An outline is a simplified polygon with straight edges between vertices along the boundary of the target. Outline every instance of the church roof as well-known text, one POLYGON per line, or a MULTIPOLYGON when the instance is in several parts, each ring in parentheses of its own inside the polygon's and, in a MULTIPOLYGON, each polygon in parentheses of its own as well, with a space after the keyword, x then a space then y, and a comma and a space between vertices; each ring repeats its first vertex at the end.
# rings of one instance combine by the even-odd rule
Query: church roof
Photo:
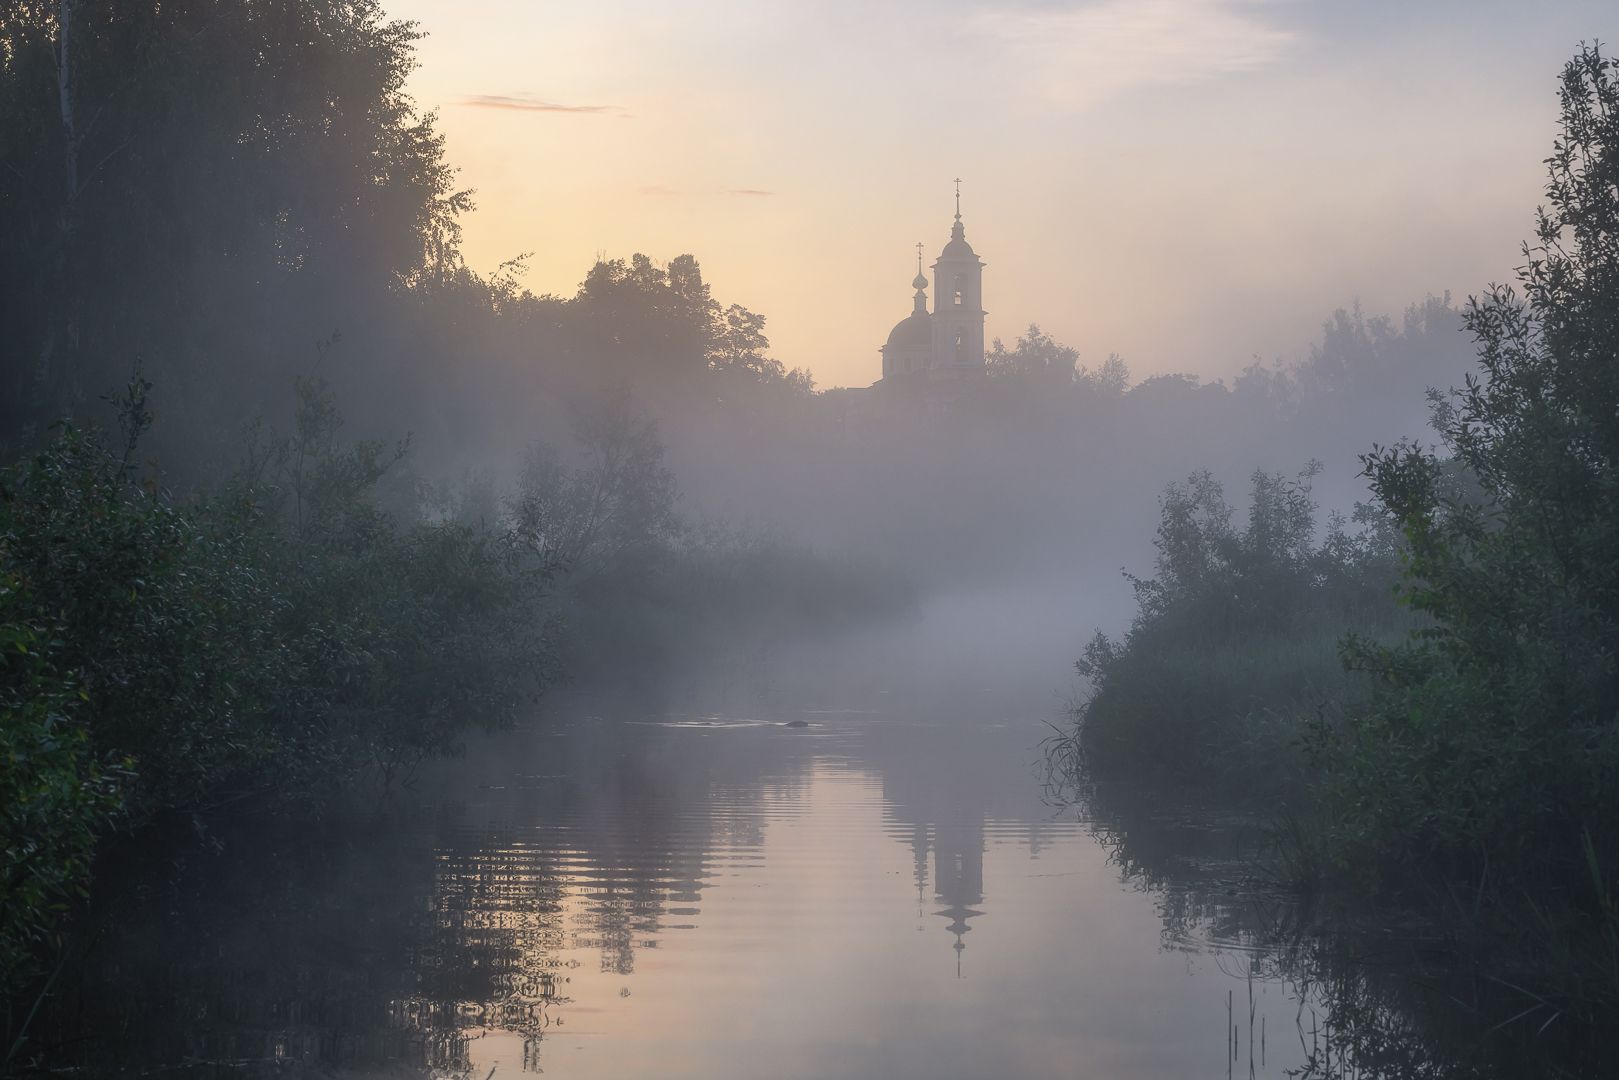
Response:
POLYGON ((951 239, 942 250, 941 258, 949 258, 955 256, 971 258, 977 258, 975 253, 965 238, 963 225, 958 211, 952 230, 951 239))
POLYGON ((918 311, 896 324, 890 333, 884 349, 927 349, 932 347, 932 324, 928 313, 918 311))

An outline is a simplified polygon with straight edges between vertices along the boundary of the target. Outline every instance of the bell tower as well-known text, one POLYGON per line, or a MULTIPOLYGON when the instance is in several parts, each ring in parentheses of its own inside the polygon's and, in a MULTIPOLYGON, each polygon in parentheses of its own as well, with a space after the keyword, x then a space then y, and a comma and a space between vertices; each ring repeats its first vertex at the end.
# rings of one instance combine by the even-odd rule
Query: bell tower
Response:
POLYGON ((956 211, 950 239, 934 264, 933 369, 942 374, 982 372, 985 361, 985 313, 982 302, 982 272, 984 265, 966 240, 960 209, 960 179, 956 178, 956 211))

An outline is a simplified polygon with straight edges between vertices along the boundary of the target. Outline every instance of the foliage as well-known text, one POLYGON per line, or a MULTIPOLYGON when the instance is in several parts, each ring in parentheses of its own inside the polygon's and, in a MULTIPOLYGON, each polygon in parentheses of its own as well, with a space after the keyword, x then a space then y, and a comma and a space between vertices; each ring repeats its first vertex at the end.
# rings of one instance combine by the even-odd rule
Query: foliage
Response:
POLYGON ((1594 46, 1582 49, 1563 73, 1561 131, 1549 160, 1548 205, 1538 213, 1537 239, 1518 274, 1523 293, 1501 285, 1467 305, 1465 320, 1479 346, 1480 372, 1438 416, 1446 445, 1472 486, 1459 491, 1435 456, 1409 444, 1375 450, 1364 459, 1372 486, 1406 535, 1410 551, 1402 599, 1433 622, 1412 640, 1393 646, 1355 645, 1352 656, 1385 684, 1378 703, 1322 750, 1331 765, 1338 845, 1347 859, 1424 863, 1467 877, 1544 886, 1553 881, 1605 920, 1617 917, 1608 898, 1619 854, 1619 806, 1612 793, 1619 770, 1619 672, 1613 649, 1619 627, 1619 331, 1619 68, 1594 46))
POLYGON ((319 382, 303 383, 297 431, 285 440, 256 442, 241 472, 220 492, 182 502, 132 464, 147 421, 146 384, 138 378, 122 402, 125 436, 114 449, 98 434, 64 426, 53 443, 6 474, 0 514, 0 576, 6 664, 0 692, 6 760, 6 960, 15 968, 59 918, 64 902, 84 886, 94 843, 114 813, 127 825, 167 812, 194 813, 238 798, 295 795, 374 765, 386 777, 428 755, 452 751, 466 727, 503 725, 552 671, 544 593, 549 575, 530 532, 504 523, 400 518, 377 505, 376 486, 402 450, 337 440, 340 419, 319 382))
POLYGON ((621 392, 599 397, 576 417, 571 445, 531 445, 515 489, 502 506, 512 529, 527 539, 539 564, 557 575, 556 597, 567 634, 559 645, 569 672, 624 680, 626 672, 684 663, 714 670, 727 650, 756 651, 787 635, 845 625, 849 620, 902 607, 911 599, 903 583, 881 579, 871 568, 839 564, 780 539, 685 519, 678 510, 679 496, 656 426, 621 392))
MULTIPOLYGON (((37 954, 55 938, 63 911, 83 893, 97 838, 117 809, 122 762, 98 760, 89 750, 89 734, 78 715, 84 691, 60 668, 50 627, 37 623, 37 608, 19 576, 7 570, 0 578, 0 771, 0 962, 0 987, 26 973, 37 954)), ((8 536, 0 535, 0 560, 7 559, 8 536)))
MULTIPOLYGON (((1452 395, 1432 394, 1434 421, 1449 457, 1409 442, 1374 449, 1362 458, 1377 504, 1353 538, 1337 524, 1317 546, 1302 488, 1257 475, 1248 530, 1235 532, 1218 486, 1204 475, 1165 495, 1156 578, 1135 583, 1142 612, 1122 645, 1098 636, 1079 665, 1097 685, 1077 734, 1057 749, 1101 770, 1163 765, 1180 778, 1207 767, 1244 780, 1284 759, 1262 748, 1279 723, 1308 753, 1290 850, 1302 872, 1317 878, 1335 871, 1360 885, 1426 906, 1461 928, 1487 974, 1526 999, 1515 1017, 1578 1031, 1600 1031, 1619 993, 1619 806, 1612 786, 1619 773, 1619 555, 1619 67, 1593 46, 1582 48, 1563 72, 1561 133, 1548 160, 1547 202, 1518 274, 1520 289, 1500 285, 1468 303, 1462 316, 1478 347, 1479 371, 1452 395), (1343 677, 1302 697, 1285 677, 1286 654, 1345 631, 1343 677), (1245 749, 1248 771, 1222 769, 1221 739, 1245 749), (1379 598, 1390 579, 1406 613, 1404 631, 1379 598)), ((1339 321, 1332 348, 1384 347, 1358 316, 1339 321)), ((1354 382, 1317 356, 1313 372, 1342 391, 1354 382)))
POLYGON ((0 315, 10 339, 0 375, 17 394, 0 395, 0 425, 54 417, 90 390, 112 383, 131 354, 161 356, 163 383, 192 403, 206 403, 224 382, 247 377, 220 359, 250 357, 273 377, 253 390, 279 385, 278 351, 330 330, 343 310, 365 309, 390 288, 440 275, 457 263, 458 215, 470 207, 469 193, 457 189, 432 117, 417 112, 404 89, 419 34, 410 23, 388 20, 377 0, 304 0, 171 4, 150 0, 116 5, 28 0, 0 7, 0 206, 0 315))
POLYGON ((1254 472, 1246 526, 1238 529, 1220 483, 1205 471, 1167 489, 1160 502, 1156 572, 1151 578, 1131 577, 1139 612, 1123 642, 1097 633, 1076 665, 1091 686, 1072 749, 1102 774, 1152 772, 1195 783, 1243 782, 1252 792, 1297 782, 1305 717, 1340 709, 1363 689, 1338 660, 1336 642, 1346 621, 1384 635, 1400 618, 1388 596, 1395 570, 1394 543, 1384 518, 1368 507, 1358 508, 1354 533, 1340 516, 1330 517, 1324 538, 1317 540, 1317 515, 1310 485, 1320 468, 1313 463, 1296 477, 1254 472))
POLYGON ((1019 378, 1060 385, 1071 383, 1075 379, 1078 350, 1060 344, 1042 331, 1038 325, 1031 324, 1026 333, 1018 338, 1014 348, 1008 349, 999 338, 994 340, 986 358, 988 373, 993 378, 1019 378))
POLYGON ((713 298, 696 259, 688 253, 661 266, 639 252, 629 260, 600 260, 591 268, 570 307, 579 335, 574 346, 600 368, 609 382, 659 394, 683 394, 710 383, 719 397, 749 401, 765 388, 776 387, 794 396, 806 396, 813 385, 807 371, 789 370, 769 356, 763 316, 735 304, 723 307, 713 298))
POLYGON ((379 485, 407 448, 373 441, 339 442, 340 420, 328 390, 320 382, 302 381, 296 433, 289 439, 258 450, 253 465, 230 494, 235 503, 271 507, 291 526, 293 542, 279 545, 274 570, 292 602, 283 637, 307 643, 300 662, 321 673, 317 684, 332 690, 320 708, 362 739, 365 756, 388 771, 429 754, 450 752, 467 726, 498 727, 510 720, 525 700, 524 688, 541 684, 552 674, 545 599, 547 584, 560 568, 540 558, 537 524, 462 515, 402 520, 379 504, 379 485))
POLYGON ((663 450, 655 424, 637 412, 625 393, 602 396, 576 418, 572 462, 557 449, 540 443, 530 447, 518 485, 506 508, 516 529, 531 540, 543 565, 555 569, 568 568, 575 579, 633 574, 680 533, 674 478, 663 462, 663 450))

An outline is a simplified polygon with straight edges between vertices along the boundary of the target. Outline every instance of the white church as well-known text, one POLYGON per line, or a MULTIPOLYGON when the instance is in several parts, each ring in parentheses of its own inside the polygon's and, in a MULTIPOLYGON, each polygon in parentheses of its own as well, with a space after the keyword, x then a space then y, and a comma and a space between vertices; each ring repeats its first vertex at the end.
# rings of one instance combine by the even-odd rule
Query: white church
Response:
POLYGON ((935 310, 928 311, 927 289, 929 282, 922 269, 922 244, 918 244, 917 274, 912 283, 914 290, 912 313, 895 325, 881 349, 882 377, 873 388, 944 381, 982 374, 985 362, 985 316, 982 301, 982 273, 984 265, 966 239, 960 211, 960 192, 957 180, 956 211, 950 239, 932 265, 935 310))

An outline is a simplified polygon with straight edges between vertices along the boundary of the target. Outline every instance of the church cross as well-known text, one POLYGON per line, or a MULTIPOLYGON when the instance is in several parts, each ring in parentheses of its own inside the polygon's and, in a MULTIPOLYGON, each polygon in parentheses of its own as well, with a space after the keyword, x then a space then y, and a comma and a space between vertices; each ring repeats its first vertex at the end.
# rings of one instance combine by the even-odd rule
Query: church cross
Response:
POLYGON ((955 187, 956 209, 956 219, 960 220, 960 186, 963 181, 959 177, 954 180, 955 187))
POLYGON ((918 275, 922 274, 923 252, 924 244, 920 241, 916 243, 917 257, 918 275))

